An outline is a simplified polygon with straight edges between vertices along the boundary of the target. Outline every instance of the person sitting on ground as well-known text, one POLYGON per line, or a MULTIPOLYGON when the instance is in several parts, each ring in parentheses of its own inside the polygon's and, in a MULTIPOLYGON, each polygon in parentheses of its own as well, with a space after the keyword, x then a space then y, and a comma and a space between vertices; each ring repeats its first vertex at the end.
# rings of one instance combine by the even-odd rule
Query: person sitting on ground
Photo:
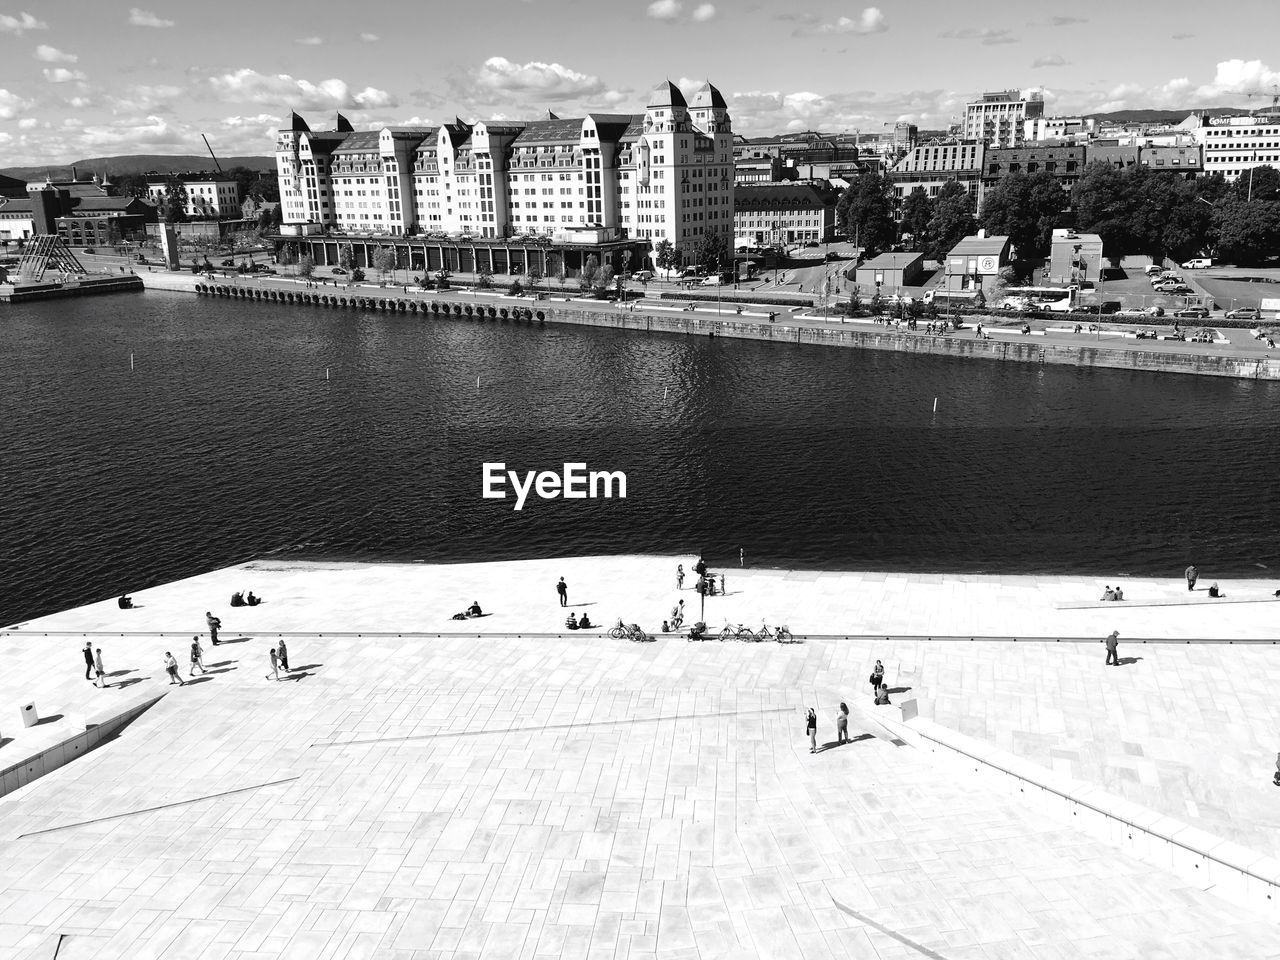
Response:
POLYGON ((238 591, 231 595, 230 605, 233 607, 240 607, 245 605, 242 593, 238 591))
POLYGON ((482 616, 482 612, 478 602, 473 601, 473 603, 466 611, 466 615, 473 618, 482 616))
POLYGON ((252 591, 249 591, 245 601, 248 606, 255 606, 261 603, 261 599, 255 596, 252 591))
POLYGON ((1213 598, 1218 598, 1224 596, 1224 594, 1220 593, 1218 584, 1215 582, 1209 587, 1208 595, 1213 598))
POLYGON ((576 630, 580 627, 574 613, 571 611, 565 622, 566 627, 571 630, 576 630))
POLYGON ((1116 587, 1113 592, 1113 600, 1117 601, 1121 601, 1124 599, 1122 591, 1120 587, 1116 587))
POLYGON ((579 618, 578 625, 579 629, 587 629, 596 626, 590 622, 587 613, 585 613, 579 618))
POLYGON ((668 621, 664 620, 662 624, 662 631, 664 634, 670 632, 670 625, 668 621))
POLYGON ((118 600, 118 605, 120 609, 129 609, 133 608, 133 603, 131 598, 127 595, 121 595, 118 600))
POLYGON ((890 704, 889 693, 887 685, 882 684, 876 689, 875 704, 878 705, 886 705, 890 704))
POLYGON ((1104 590, 1104 593, 1101 598, 1102 601, 1113 601, 1115 598, 1114 591, 1107 585, 1104 590))

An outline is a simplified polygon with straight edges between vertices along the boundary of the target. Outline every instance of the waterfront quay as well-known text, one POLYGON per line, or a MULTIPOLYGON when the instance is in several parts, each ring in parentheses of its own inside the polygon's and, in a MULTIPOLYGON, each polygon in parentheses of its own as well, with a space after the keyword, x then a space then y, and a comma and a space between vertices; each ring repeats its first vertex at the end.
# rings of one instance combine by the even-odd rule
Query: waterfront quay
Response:
POLYGON ((542 300, 531 297, 508 297, 496 290, 420 290, 412 286, 319 285, 281 278, 213 278, 173 272, 140 274, 148 289, 314 307, 375 310, 485 320, 520 319, 643 331, 809 344, 1042 364, 1055 364, 1280 381, 1280 358, 1244 330, 1228 330, 1229 337, 1213 343, 1136 340, 1135 328, 1113 323, 1089 332, 1041 326, 1032 334, 1023 334, 1018 326, 996 326, 998 318, 966 317, 968 323, 983 319, 989 338, 977 339, 971 328, 936 335, 874 322, 818 316, 803 305, 791 308, 725 300, 661 300, 643 296, 626 304, 558 296, 542 300))
POLYGON ((1097 602, 1107 578, 842 572, 724 567, 726 594, 705 599, 707 624, 788 625, 802 643, 688 642, 659 628, 679 598, 696 620, 700 597, 674 576, 693 556, 617 556, 446 565, 259 560, 133 593, 134 610, 107 599, 0 630, 3 759, 44 751, 50 769, 0 798, 0 955, 16 957, 380 957, 403 958, 522 957, 1275 957, 1277 911, 1264 892, 1279 875, 1274 773, 1280 668, 1273 580, 1218 580, 1223 600, 1171 576, 1123 579, 1124 602, 1097 602), (114 737, 85 755, 54 757, 55 746, 93 722, 155 700, 114 737), (568 610, 608 627, 619 617, 658 634, 651 644, 563 628, 568 610), (101 646, 110 688, 85 681, 80 647, 101 646), (872 706, 867 674, 881 659, 893 704, 872 706), (272 680, 267 650, 284 637, 291 670, 272 680), (207 676, 187 674, 191 635, 202 635, 207 676), (852 743, 835 743, 839 702, 850 705, 852 743), (1103 636, 1119 630, 1121 666, 1104 666, 1103 636), (817 708, 819 753, 810 755, 802 717, 817 708), (259 607, 229 607, 231 593, 251 590, 265 601, 259 607), (187 685, 170 685, 161 661, 171 650, 187 685), (49 722, 21 728, 17 708, 29 703, 49 722), (210 646, 205 611, 222 618, 221 644, 210 646), (475 600, 485 617, 450 619, 475 600), (566 608, 554 590, 560 576, 569 584, 566 608))

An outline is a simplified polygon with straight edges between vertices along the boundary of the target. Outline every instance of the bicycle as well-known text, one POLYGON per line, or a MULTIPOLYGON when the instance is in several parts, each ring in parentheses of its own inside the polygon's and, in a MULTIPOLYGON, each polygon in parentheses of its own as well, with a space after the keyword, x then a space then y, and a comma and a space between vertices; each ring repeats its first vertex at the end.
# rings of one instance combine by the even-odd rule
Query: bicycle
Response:
POLYGON ((613 627, 609 630, 608 635, 614 639, 626 639, 636 642, 646 642, 654 639, 647 634, 636 624, 627 625, 619 618, 613 627))
POLYGON ((790 643, 795 642, 793 635, 787 626, 783 625, 776 628, 771 633, 767 623, 763 625, 761 639, 772 640, 779 643, 790 643))
POLYGON ((740 622, 736 627, 727 621, 720 634, 720 640, 727 640, 754 641, 756 638, 755 632, 740 622))

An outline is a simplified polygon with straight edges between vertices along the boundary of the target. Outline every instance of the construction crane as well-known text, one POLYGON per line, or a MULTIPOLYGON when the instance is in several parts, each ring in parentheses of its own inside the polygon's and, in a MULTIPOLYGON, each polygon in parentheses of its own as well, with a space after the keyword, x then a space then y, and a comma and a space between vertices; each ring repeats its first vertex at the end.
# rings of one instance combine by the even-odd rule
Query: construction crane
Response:
MULTIPOLYGON (((1274 83, 1270 86, 1273 92, 1271 95, 1271 113, 1280 112, 1280 83, 1274 83)), ((1260 90, 1246 93, 1246 96, 1250 98, 1257 96, 1267 96, 1268 94, 1264 91, 1260 90)))
POLYGON ((214 163, 218 173, 222 173, 220 165, 209 143, 206 136, 202 134, 202 138, 204 141, 214 163))

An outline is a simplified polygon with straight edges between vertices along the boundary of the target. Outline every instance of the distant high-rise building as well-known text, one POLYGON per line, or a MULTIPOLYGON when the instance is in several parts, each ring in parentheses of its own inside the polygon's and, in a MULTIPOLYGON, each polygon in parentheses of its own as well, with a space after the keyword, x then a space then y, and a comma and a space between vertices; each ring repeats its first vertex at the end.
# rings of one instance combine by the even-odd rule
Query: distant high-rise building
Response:
POLYGON ((961 139, 980 142, 992 146, 1016 146, 1025 140, 1024 121, 1044 116, 1043 95, 1036 90, 1024 98, 1017 89, 984 93, 981 100, 967 104, 961 139))
POLYGON ((895 124, 893 136, 893 146, 896 154, 901 155, 913 150, 918 142, 918 126, 907 122, 899 122, 895 124))

